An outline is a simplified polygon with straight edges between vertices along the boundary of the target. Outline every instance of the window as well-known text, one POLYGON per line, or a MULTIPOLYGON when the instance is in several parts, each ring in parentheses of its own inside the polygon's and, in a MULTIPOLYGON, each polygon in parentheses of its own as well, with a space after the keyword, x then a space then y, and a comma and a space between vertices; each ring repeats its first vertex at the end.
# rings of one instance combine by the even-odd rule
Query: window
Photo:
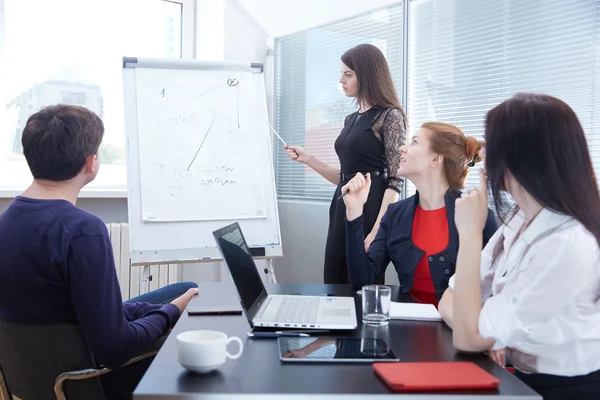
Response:
POLYGON ((63 103, 76 105, 80 105, 84 106, 86 103, 85 98, 86 100, 86 93, 84 92, 77 92, 67 91, 62 93, 62 98, 61 102, 63 103))
MULTIPOLYGON (((566 1, 558 0, 479 0, 421 0, 411 2, 409 30, 408 115, 413 134, 424 121, 435 120, 455 124, 467 134, 482 138, 485 112, 517 92, 540 92, 555 96, 566 102, 575 110, 585 130, 596 170, 600 167, 600 2, 593 0, 566 1)), ((478 185, 477 168, 473 168, 466 187, 478 185)), ((409 194, 414 193, 414 187, 409 184, 409 194)))
MULTIPOLYGON (((276 129, 289 144, 300 145, 322 161, 332 166, 340 166, 333 143, 339 134, 346 116, 356 110, 357 106, 344 96, 339 84, 341 56, 348 49, 362 43, 370 43, 380 48, 388 60, 396 89, 400 95, 403 76, 403 3, 396 4, 341 21, 278 38, 275 42, 275 73, 276 129)), ((331 200, 335 188, 332 184, 304 165, 292 161, 281 151, 277 151, 276 162, 277 193, 281 199, 331 200)))
POLYGON ((100 151, 102 166, 96 180, 89 186, 89 190, 126 191, 125 154, 125 136, 123 124, 122 56, 157 57, 191 57, 193 50, 193 0, 103 0, 91 1, 69 0, 0 0, 0 172, 0 190, 22 190, 31 182, 31 176, 23 156, 20 141, 22 130, 28 117, 44 106, 61 102, 85 106, 99 115, 105 123, 105 135, 100 151))

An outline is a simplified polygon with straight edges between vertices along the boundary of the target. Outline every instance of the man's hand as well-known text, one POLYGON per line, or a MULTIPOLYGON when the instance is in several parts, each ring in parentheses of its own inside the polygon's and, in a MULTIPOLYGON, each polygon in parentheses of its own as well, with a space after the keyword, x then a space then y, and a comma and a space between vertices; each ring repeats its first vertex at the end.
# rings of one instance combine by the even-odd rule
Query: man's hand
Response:
POLYGON ((183 313, 186 308, 192 297, 198 294, 198 288, 192 288, 190 289, 189 289, 181 296, 172 301, 173 302, 170 303, 175 305, 179 308, 180 314, 184 314, 183 313))

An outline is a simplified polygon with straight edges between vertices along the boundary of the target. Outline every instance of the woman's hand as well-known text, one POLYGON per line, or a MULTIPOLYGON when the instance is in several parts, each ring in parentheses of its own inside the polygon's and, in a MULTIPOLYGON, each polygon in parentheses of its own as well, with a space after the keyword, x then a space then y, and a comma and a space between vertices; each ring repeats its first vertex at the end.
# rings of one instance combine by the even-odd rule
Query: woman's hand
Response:
POLYGON ((364 241, 365 251, 369 251, 368 250, 376 235, 378 230, 378 226, 374 226, 372 230, 369 234, 365 239, 364 241))
POLYGON ((469 237, 475 234, 481 235, 487 219, 488 211, 487 180, 483 169, 479 169, 480 185, 479 189, 471 189, 460 198, 456 200, 455 207, 455 223, 460 237, 469 237))
POLYGON ((366 177, 361 173, 357 173, 346 185, 342 187, 341 192, 343 194, 349 192, 342 198, 346 206, 346 211, 347 219, 350 221, 355 219, 362 215, 363 207, 367 200, 369 194, 371 183, 370 173, 366 173, 366 177))
POLYGON ((488 356, 495 362, 504 368, 506 365, 506 349, 502 348, 504 349, 497 350, 493 350, 491 349, 487 351, 488 356))
POLYGON ((284 149, 289 157, 293 160, 302 163, 306 164, 310 159, 312 157, 310 153, 309 153, 303 148, 299 146, 295 146, 285 145, 284 149))

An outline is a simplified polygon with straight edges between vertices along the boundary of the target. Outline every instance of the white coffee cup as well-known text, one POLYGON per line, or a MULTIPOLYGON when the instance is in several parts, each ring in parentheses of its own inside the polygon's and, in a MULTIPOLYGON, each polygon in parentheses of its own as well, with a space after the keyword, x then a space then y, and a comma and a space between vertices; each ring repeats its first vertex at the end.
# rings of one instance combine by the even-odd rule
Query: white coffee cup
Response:
POLYGON ((211 330, 197 330, 193 331, 187 331, 177 335, 177 343, 178 361, 184 368, 201 373, 207 373, 216 369, 220 366, 228 359, 238 359, 241 355, 243 351, 243 343, 240 338, 235 336, 229 337, 223 332, 211 330), (228 344, 233 341, 239 343, 239 351, 235 354, 229 353, 227 349, 228 344))

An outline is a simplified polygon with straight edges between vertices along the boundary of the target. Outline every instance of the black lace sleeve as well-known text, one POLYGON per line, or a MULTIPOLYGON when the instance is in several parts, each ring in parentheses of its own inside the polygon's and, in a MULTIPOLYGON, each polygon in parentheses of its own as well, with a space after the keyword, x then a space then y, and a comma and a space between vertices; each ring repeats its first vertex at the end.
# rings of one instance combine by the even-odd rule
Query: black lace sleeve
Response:
POLYGON ((382 139, 384 144, 388 173, 388 188, 401 193, 403 185, 403 179, 398 175, 398 171, 400 162, 400 148, 406 144, 406 122, 403 111, 391 108, 383 120, 379 131, 382 135, 382 139))

